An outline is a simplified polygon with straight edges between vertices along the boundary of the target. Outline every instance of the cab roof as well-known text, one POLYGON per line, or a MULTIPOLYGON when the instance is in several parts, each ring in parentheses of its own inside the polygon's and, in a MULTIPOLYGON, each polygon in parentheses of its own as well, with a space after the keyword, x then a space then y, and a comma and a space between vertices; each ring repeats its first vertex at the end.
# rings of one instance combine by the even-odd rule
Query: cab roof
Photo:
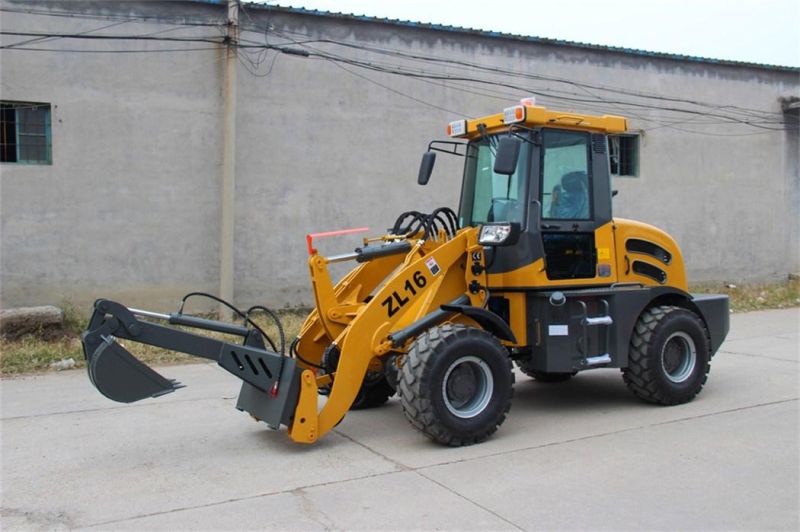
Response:
POLYGON ((503 112, 474 119, 453 121, 449 124, 447 130, 449 136, 472 139, 481 135, 479 129, 482 124, 488 134, 507 130, 512 126, 517 125, 529 127, 535 127, 548 126, 569 129, 608 133, 624 133, 627 129, 627 121, 624 117, 612 115, 595 115, 557 111, 552 111, 542 106, 530 105, 523 100, 522 104, 506 108, 503 112))

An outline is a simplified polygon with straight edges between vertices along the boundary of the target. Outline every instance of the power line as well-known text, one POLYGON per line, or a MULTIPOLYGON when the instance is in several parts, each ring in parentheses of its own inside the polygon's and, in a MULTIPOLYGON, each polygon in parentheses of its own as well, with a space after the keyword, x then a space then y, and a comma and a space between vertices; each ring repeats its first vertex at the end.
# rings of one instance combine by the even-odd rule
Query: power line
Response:
MULTIPOLYGON (((611 100, 589 93, 588 98, 575 96, 557 95, 552 91, 545 92, 541 89, 519 85, 497 80, 490 80, 462 75, 440 74, 421 69, 415 69, 395 64, 383 64, 346 57, 322 51, 305 43, 298 43, 304 50, 300 52, 285 47, 268 44, 239 44, 240 49, 272 50, 322 59, 336 63, 342 63, 377 72, 415 78, 423 81, 434 80, 441 83, 452 82, 467 82, 477 84, 503 87, 547 98, 583 104, 602 103, 610 105, 664 111, 716 118, 730 122, 743 124, 767 130, 781 130, 785 128, 769 127, 779 122, 747 120, 737 116, 621 100, 611 100)), ((99 35, 79 34, 0 31, 0 35, 9 35, 42 38, 55 38, 87 40, 181 42, 196 42, 222 44, 226 41, 219 37, 168 37, 151 35, 99 35)), ((438 109, 445 108, 393 89, 397 93, 438 109)), ((18 42, 12 50, 45 50, 41 48, 21 47, 18 42)), ((144 52, 129 50, 113 50, 104 52, 125 53, 144 52)), ((247 69, 254 74, 260 63, 251 61, 252 68, 247 69)), ((361 77, 369 82, 387 88, 374 80, 361 77)), ((638 116, 642 120, 657 122, 647 117, 638 116)), ((179 51, 179 49, 167 49, 163 51, 179 51)), ((666 127, 672 127, 672 124, 661 124, 666 127)), ((344 69, 352 74, 352 70, 344 69)))
MULTIPOLYGON (((597 103, 602 103, 618 109, 625 107, 624 114, 669 128, 670 123, 661 123, 649 117, 637 115, 629 109, 635 108, 718 118, 726 122, 737 123, 767 130, 783 130, 783 127, 774 128, 769 126, 774 125, 783 126, 787 124, 777 118, 780 113, 738 107, 730 105, 721 105, 685 99, 667 97, 616 89, 537 74, 529 74, 461 61, 383 49, 325 39, 312 39, 300 41, 272 29, 272 32, 293 44, 312 51, 309 55, 331 60, 340 61, 359 67, 392 74, 414 77, 420 80, 437 80, 444 85, 448 82, 461 81, 473 83, 497 85, 533 94, 543 98, 560 100, 572 103, 579 103, 584 107, 597 103), (569 84, 589 95, 590 99, 573 93, 572 96, 556 96, 552 89, 545 91, 539 89, 461 75, 451 75, 427 72, 423 69, 415 70, 395 64, 385 64, 348 58, 312 47, 310 43, 323 43, 334 44, 369 52, 395 56, 416 61, 430 61, 443 62, 450 68, 457 66, 472 70, 485 70, 495 74, 569 84), (716 112, 700 111, 686 108, 670 107, 626 100, 611 100, 590 91, 590 89, 626 94, 638 98, 677 102, 705 108, 716 112), (727 110, 730 114, 719 113, 720 109, 727 110), (744 119, 741 115, 750 117, 744 119)), ((257 28, 265 32, 270 28, 257 28)), ((298 32, 291 32, 296 34, 305 35, 298 32)))
MULTIPOLYGON (((612 105, 621 105, 641 109, 666 111, 691 115, 714 117, 728 122, 741 124, 767 130, 781 130, 785 128, 770 126, 780 124, 772 121, 762 121, 749 120, 717 112, 709 112, 683 108, 621 100, 610 100, 605 98, 589 97, 554 96, 535 88, 496 80, 489 80, 462 75, 441 74, 419 69, 411 69, 401 65, 383 64, 340 56, 329 52, 324 52, 304 43, 297 43, 305 49, 309 57, 318 58, 339 62, 369 70, 413 78, 446 81, 462 81, 485 85, 500 86, 543 97, 584 104, 601 102, 612 105)), ((244 47, 257 48, 266 47, 283 50, 283 47, 272 45, 240 45, 244 47)))
MULTIPOLYGON (((613 108, 617 112, 656 125, 648 130, 665 127, 701 134, 713 134, 681 129, 678 125, 692 123, 699 125, 731 124, 744 125, 770 132, 790 129, 782 119, 781 113, 658 95, 538 74, 527 73, 453 59, 429 56, 326 39, 297 40, 271 28, 270 24, 258 28, 248 11, 242 10, 263 37, 264 43, 243 39, 238 46, 237 57, 251 75, 264 77, 270 74, 279 54, 283 53, 328 61, 350 74, 384 89, 430 107, 454 113, 450 110, 356 73, 343 65, 384 74, 402 76, 452 90, 498 98, 508 98, 508 94, 497 89, 506 89, 527 95, 535 95, 547 101, 551 100, 589 107, 613 108), (310 44, 327 44, 412 62, 442 65, 446 70, 437 72, 394 62, 379 62, 345 56, 316 48, 310 44), (509 82, 506 78, 571 85, 581 93, 509 82), (637 114, 636 110, 693 116, 679 121, 637 114), (269 51, 275 52, 265 74, 257 72, 269 57, 269 51), (286 41, 281 44, 270 44, 270 33, 286 41), (479 77, 482 73, 503 78, 497 79, 479 77), (599 94, 595 91, 612 94, 614 98, 599 94), (699 108, 676 107, 675 103, 699 108)), ((221 36, 174 37, 160 35, 187 26, 212 26, 220 29, 225 26, 219 23, 175 23, 174 27, 145 34, 123 35, 92 35, 88 33, 132 21, 164 20, 156 17, 128 17, 108 26, 79 33, 57 33, 0 31, 0 35, 27 37, 32 39, 0 47, 9 51, 17 50, 80 53, 141 53, 194 51, 216 49, 207 47, 125 50, 100 50, 49 48, 28 45, 59 39, 166 42, 223 44, 227 41, 221 36)), ((0 10, 58 16, 68 15, 6 9, 0 10)), ((725 133, 720 136, 734 136, 738 133, 725 133)))
MULTIPOLYGON (((585 106, 599 103, 613 106, 618 108, 631 106, 676 113, 687 113, 695 116, 690 119, 663 123, 648 117, 633 114, 630 110, 623 110, 623 114, 634 117, 646 122, 660 124, 643 132, 661 128, 669 128, 693 134, 725 137, 769 134, 785 130, 787 128, 772 128, 765 125, 787 125, 782 121, 770 119, 769 115, 781 116, 772 112, 726 105, 720 105, 679 98, 672 98, 630 91, 618 90, 557 78, 550 78, 538 75, 532 76, 517 72, 490 68, 491 73, 500 72, 517 76, 569 84, 578 88, 594 100, 590 101, 578 98, 566 98, 552 95, 552 90, 537 95, 547 99, 578 101, 585 106), (739 115, 751 116, 752 120, 746 120, 736 116, 730 116, 718 113, 699 112, 695 110, 649 105, 629 101, 609 100, 591 92, 588 88, 630 95, 636 97, 683 103, 707 108, 715 111, 726 110, 739 115), (685 124, 690 122, 700 125, 718 125, 736 123, 764 129, 764 131, 745 133, 719 133, 699 131, 677 127, 678 124, 685 124), (698 118, 712 118, 716 121, 698 122, 698 118)), ((486 83, 503 86, 529 94, 539 92, 509 84, 471 78, 436 75, 425 74, 406 71, 396 65, 388 67, 369 62, 363 62, 321 51, 308 44, 326 42, 368 51, 376 51, 365 46, 328 40, 316 40, 299 41, 273 30, 273 32, 293 44, 311 50, 307 56, 325 59, 349 73, 392 92, 419 102, 427 106, 442 110, 448 110, 380 83, 368 77, 360 75, 342 66, 340 62, 385 73, 415 77, 417 80, 448 88, 457 80, 475 83, 486 83)), ((504 98, 508 95, 497 96, 498 91, 477 91, 462 87, 454 89, 470 93, 486 95, 497 98, 504 98)), ((264 28, 265 46, 280 50, 281 46, 269 45, 267 38, 267 28, 264 28)), ((465 64, 478 70, 487 68, 483 65, 465 64)), ((555 91, 564 94, 578 94, 555 91)), ((451 111, 458 116, 463 114, 451 111)), ((413 56, 416 60, 422 56, 413 56)), ((450 60, 441 60, 447 62, 454 62, 450 60)))
MULTIPOLYGON (((0 46, 0 49, 9 49, 26 44, 37 43, 50 42, 56 38, 50 37, 36 37, 8 45, 0 46)), ((105 29, 128 23, 125 21, 118 21, 110 24, 105 25, 98 28, 94 28, 80 33, 78 34, 86 34, 105 29)))
POLYGON ((10 49, 10 51, 36 51, 60 53, 76 53, 99 54, 126 54, 149 53, 189 52, 197 51, 220 50, 217 45, 212 47, 175 48, 153 49, 119 50, 96 50, 76 49, 54 48, 36 48, 18 47, 10 49))
MULTIPOLYGON (((296 44, 301 45, 319 43, 330 44, 369 52, 377 54, 393 56, 418 61, 439 63, 495 73, 505 76, 509 76, 556 82, 598 90, 642 98, 711 107, 719 107, 715 104, 688 99, 630 90, 626 88, 606 86, 539 74, 534 74, 473 63, 466 61, 411 53, 400 50, 374 47, 328 39, 312 39, 304 41, 298 41, 288 37, 284 37, 296 44)), ((778 116, 780 113, 734 106, 728 106, 730 109, 747 113, 774 115, 778 116)), ((290 32, 308 37, 310 35, 297 32, 290 32)), ((252 31, 244 27, 243 31, 252 31)))
POLYGON ((151 35, 102 35, 80 34, 64 34, 48 33, 26 32, 0 31, 0 35, 19 36, 50 38, 88 40, 129 40, 152 41, 179 42, 202 42, 216 44, 223 44, 224 40, 218 38, 213 36, 209 37, 159 37, 151 35))
MULTIPOLYGON (((684 98, 669 97, 661 95, 636 91, 620 87, 611 87, 538 74, 532 74, 453 59, 412 53, 400 50, 349 43, 330 39, 316 39, 304 41, 297 41, 287 37, 297 44, 322 43, 351 48, 372 53, 394 56, 412 60, 464 67, 481 71, 494 73, 505 76, 516 77, 567 84, 575 86, 641 98, 682 103, 717 109, 725 109, 730 113, 749 115, 753 118, 766 119, 769 115, 776 118, 775 124, 780 124, 781 113, 734 106, 721 107, 717 105, 684 98)), ((168 22, 176 25, 191 26, 224 27, 227 21, 221 19, 209 22, 194 21, 184 18, 166 18, 162 16, 130 15, 123 16, 91 14, 73 11, 54 12, 42 10, 2 7, 0 11, 44 16, 112 20, 128 22, 168 22)), ((260 28, 246 8, 242 5, 242 11, 252 24, 249 28, 243 26, 242 31, 262 33, 265 37, 266 44, 269 45, 267 36, 271 29, 269 23, 260 28)), ((632 102, 623 102, 606 99, 598 95, 594 95, 596 99, 611 105, 636 105, 632 102)), ((250 64, 256 68, 263 63, 263 59, 250 64)), ((667 109, 674 112, 689 112, 683 109, 667 109)), ((572 100, 586 105, 591 102, 583 100, 572 100)), ((301 32, 289 31, 296 35, 310 36, 301 32)), ((748 120, 744 119, 740 122, 750 125, 748 120)), ((56 51, 51 49, 40 49, 44 51, 56 51)), ((466 81, 474 82, 476 80, 468 79, 466 81)), ((120 50, 121 54, 129 52, 120 50)))
POLYGON ((184 17, 171 19, 163 16, 159 16, 111 15, 90 14, 82 12, 72 11, 64 11, 56 12, 32 9, 15 9, 7 7, 0 7, 0 12, 4 12, 54 17, 69 18, 74 18, 88 20, 108 20, 130 22, 146 22, 167 23, 177 25, 190 26, 211 27, 224 26, 227 24, 227 20, 223 18, 216 21, 209 22, 191 21, 184 17))
POLYGON ((393 93, 415 101, 426 106, 457 115, 461 115, 461 113, 439 106, 416 97, 409 95, 398 90, 378 82, 372 79, 352 71, 337 62, 332 62, 335 66, 354 76, 385 89, 393 93))

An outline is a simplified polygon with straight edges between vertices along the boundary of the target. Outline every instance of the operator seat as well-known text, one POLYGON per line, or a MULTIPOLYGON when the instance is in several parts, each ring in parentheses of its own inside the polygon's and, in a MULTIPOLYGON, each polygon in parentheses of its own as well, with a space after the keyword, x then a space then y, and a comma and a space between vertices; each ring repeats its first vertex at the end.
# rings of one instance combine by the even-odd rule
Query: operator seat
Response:
POLYGON ((561 184, 553 187, 553 201, 550 211, 550 217, 557 219, 588 219, 589 215, 589 207, 588 178, 586 172, 580 171, 573 171, 562 175, 561 184))
POLYGON ((492 198, 491 202, 491 206, 487 215, 487 222, 520 221, 520 212, 521 206, 517 200, 509 198, 492 198))

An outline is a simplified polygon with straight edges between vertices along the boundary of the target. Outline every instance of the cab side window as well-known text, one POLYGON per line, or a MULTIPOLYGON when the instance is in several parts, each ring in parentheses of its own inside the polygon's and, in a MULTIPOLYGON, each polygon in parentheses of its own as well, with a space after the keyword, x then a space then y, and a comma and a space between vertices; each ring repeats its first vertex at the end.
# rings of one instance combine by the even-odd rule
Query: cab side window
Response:
POLYGON ((591 220, 591 190, 589 168, 590 138, 588 134, 579 132, 552 130, 543 130, 542 180, 542 196, 543 218, 559 220, 591 220))

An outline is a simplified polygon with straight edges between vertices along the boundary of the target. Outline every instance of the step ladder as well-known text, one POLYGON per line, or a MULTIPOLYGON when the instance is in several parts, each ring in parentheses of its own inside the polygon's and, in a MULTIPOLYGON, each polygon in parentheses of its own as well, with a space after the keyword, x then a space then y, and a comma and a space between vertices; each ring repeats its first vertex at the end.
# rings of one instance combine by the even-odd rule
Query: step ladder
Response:
POLYGON ((579 348, 585 358, 581 361, 584 366, 598 366, 611 363, 610 346, 610 327, 613 323, 613 319, 610 315, 610 305, 606 299, 601 299, 603 310, 603 314, 591 317, 588 314, 588 309, 586 303, 582 301, 576 301, 580 306, 582 311, 581 320, 582 332, 579 341, 579 348), (589 356, 588 351, 588 332, 590 327, 604 327, 604 352, 600 354, 589 356))

